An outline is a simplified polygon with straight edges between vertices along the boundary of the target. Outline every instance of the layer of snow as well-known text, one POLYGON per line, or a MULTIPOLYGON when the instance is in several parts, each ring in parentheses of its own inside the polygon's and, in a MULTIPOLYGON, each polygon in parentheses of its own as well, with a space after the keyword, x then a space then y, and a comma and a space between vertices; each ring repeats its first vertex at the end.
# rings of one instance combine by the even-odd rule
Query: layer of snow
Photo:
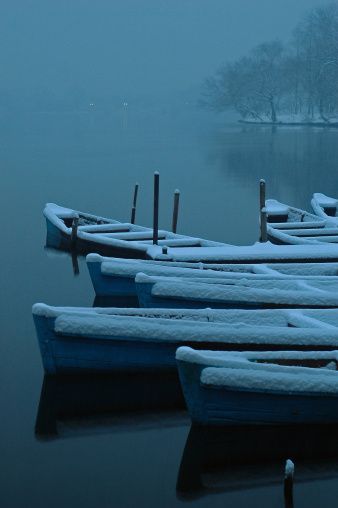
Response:
POLYGON ((281 367, 273 372, 266 366, 273 367, 269 364, 264 364, 262 369, 255 370, 238 368, 220 368, 210 367, 204 369, 201 374, 201 382, 206 385, 250 391, 272 392, 292 394, 296 393, 306 395, 319 394, 338 395, 338 375, 336 371, 321 369, 320 370, 300 367, 281 367))
MULTIPOLYGON (((290 278, 276 277, 260 278, 259 276, 242 274, 238 277, 233 278, 226 273, 221 273, 219 277, 205 277, 199 276, 199 272, 193 272, 190 276, 188 280, 184 280, 180 277, 172 276, 168 272, 167 276, 157 275, 149 275, 139 271, 134 278, 136 283, 156 284, 151 294, 158 294, 158 286, 162 281, 169 286, 177 286, 178 292, 180 292, 182 287, 189 283, 189 290, 194 288, 194 284, 211 284, 221 286, 229 286, 255 288, 271 290, 281 290, 292 291, 305 290, 315 292, 322 291, 338 292, 338 277, 328 277, 311 278, 305 279, 302 277, 288 277, 290 278)), ((207 286, 203 286, 205 290, 207 286)))
POLYGON ((275 229, 282 230, 288 230, 288 234, 292 234, 293 230, 297 230, 301 233, 305 234, 309 229, 316 229, 312 232, 320 233, 320 231, 326 227, 328 227, 327 223, 328 222, 318 218, 318 221, 309 220, 302 222, 296 221, 298 222, 281 222, 273 223, 269 222, 268 227, 271 227, 275 229))
POLYGON ((235 323, 228 323, 224 320, 209 322, 211 321, 165 319, 161 318, 151 319, 144 317, 134 317, 118 315, 110 317, 108 314, 92 315, 64 313, 59 315, 55 321, 55 332, 59 334, 97 338, 132 339, 154 340, 160 342, 167 341, 176 342, 197 341, 248 344, 262 344, 266 345, 277 344, 285 348, 291 345, 306 345, 316 347, 338 347, 338 329, 316 328, 299 328, 287 327, 285 321, 283 326, 266 326, 250 324, 239 321, 235 323))
POLYGON ((241 120, 242 123, 252 123, 259 124, 280 125, 314 125, 327 126, 331 124, 338 124, 338 117, 333 116, 325 120, 318 114, 312 115, 314 116, 309 116, 303 113, 279 113, 276 122, 272 122, 270 115, 262 115, 258 118, 252 118, 245 120, 241 120))
POLYGON ((288 206, 281 203, 274 199, 267 199, 265 202, 265 211, 266 211, 268 215, 277 215, 279 216, 284 215, 288 215, 289 210, 288 206))
POLYGON ((183 262, 150 260, 139 260, 105 257, 95 253, 86 255, 86 263, 104 263, 106 274, 110 270, 107 266, 111 263, 115 266, 124 266, 127 272, 129 265, 132 273, 134 266, 139 266, 138 272, 145 271, 144 267, 165 267, 186 268, 203 271, 205 270, 210 271, 233 273, 241 273, 245 275, 249 274, 270 275, 273 277, 288 275, 306 277, 311 277, 338 276, 338 263, 333 262, 323 263, 281 263, 259 264, 220 264, 196 262, 183 262))
POLYGON ((327 328, 336 328, 338 333, 338 309, 268 309, 251 311, 243 309, 166 309, 119 308, 77 307, 55 307, 40 303, 34 305, 32 310, 34 315, 50 318, 54 318, 66 314, 78 316, 88 315, 93 317, 103 315, 112 316, 110 317, 118 316, 143 317, 149 319, 164 319, 197 321, 214 322, 222 322, 234 328, 241 327, 243 324, 255 327, 263 326, 274 327, 287 327, 291 324, 296 327, 327 328))
POLYGON ((318 244, 311 245, 311 249, 308 245, 276 245, 269 242, 261 243, 258 242, 250 246, 203 247, 198 248, 168 248, 168 255, 163 255, 160 247, 156 246, 152 246, 147 249, 147 254, 150 258, 157 259, 180 261, 203 261, 201 262, 209 261, 216 262, 221 260, 225 262, 235 261, 244 263, 250 261, 265 262, 263 261, 276 262, 283 260, 304 260, 308 261, 315 260, 323 260, 338 259, 338 245, 331 244, 325 245, 318 244))
POLYGON ((184 268, 167 265, 163 266, 145 262, 141 263, 137 261, 125 263, 123 259, 103 261, 101 265, 101 272, 104 276, 134 278, 141 271, 147 275, 156 276, 173 277, 196 278, 204 279, 205 278, 216 280, 229 279, 242 279, 244 278, 257 280, 258 279, 268 280, 278 278, 286 279, 290 278, 294 279, 295 276, 289 275, 281 274, 271 269, 261 270, 262 273, 253 273, 248 265, 248 272, 222 271, 209 269, 207 264, 203 270, 196 270, 196 267, 192 268, 184 268))
POLYGON ((289 459, 286 460, 285 469, 285 478, 293 477, 294 475, 295 467, 293 461, 289 459))
POLYGON ((217 281, 210 279, 200 280, 196 279, 182 280, 178 278, 151 277, 139 272, 135 278, 136 283, 152 284, 151 293, 153 297, 211 302, 225 302, 258 303, 310 306, 338 306, 338 285, 335 280, 313 281, 274 280, 259 280, 255 281, 246 279, 217 281))
MULTIPOLYGON (((272 362, 280 360, 293 360, 297 361, 312 360, 333 362, 338 362, 338 351, 289 351, 239 352, 196 350, 187 346, 180 346, 176 352, 176 360, 212 367, 225 367, 230 365, 230 363, 235 364, 234 362, 244 362, 242 368, 255 368, 255 364, 259 369, 262 364, 258 364, 251 363, 259 360, 270 361, 272 362)), ((319 369, 313 369, 313 371, 319 372, 319 369)))
POLYGON ((325 208, 336 207, 338 202, 337 200, 322 193, 314 193, 313 196, 313 198, 320 206, 325 208))
MULTIPOLYGON (((98 224, 80 225, 77 232, 79 238, 88 242, 98 243, 112 247, 119 248, 126 248, 138 251, 145 252, 149 249, 149 245, 142 240, 136 241, 145 236, 142 232, 144 232, 150 240, 152 233, 152 229, 126 223, 123 222, 123 227, 129 228, 130 232, 110 233, 114 228, 109 228, 110 224, 116 224, 122 227, 122 223, 117 221, 80 212, 67 208, 61 207, 53 203, 48 203, 43 212, 46 218, 59 229, 67 235, 71 235, 71 228, 66 226, 62 219, 68 218, 83 217, 107 223, 102 225, 98 224)), ((168 231, 159 231, 160 236, 166 240, 169 239, 174 246, 187 245, 201 245, 208 248, 211 247, 226 246, 227 244, 172 233, 168 231)), ((162 247, 156 246, 159 250, 162 247)))

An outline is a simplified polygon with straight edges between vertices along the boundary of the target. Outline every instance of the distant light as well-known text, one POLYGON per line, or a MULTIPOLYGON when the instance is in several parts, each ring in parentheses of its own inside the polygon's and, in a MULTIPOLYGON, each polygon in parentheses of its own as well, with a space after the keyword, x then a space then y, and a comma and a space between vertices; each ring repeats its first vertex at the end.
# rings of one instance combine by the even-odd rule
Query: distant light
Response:
POLYGON ((90 107, 94 107, 94 103, 90 103, 90 105, 89 103, 90 107))
POLYGON ((123 102, 123 106, 126 107, 128 106, 128 103, 127 102, 123 102))

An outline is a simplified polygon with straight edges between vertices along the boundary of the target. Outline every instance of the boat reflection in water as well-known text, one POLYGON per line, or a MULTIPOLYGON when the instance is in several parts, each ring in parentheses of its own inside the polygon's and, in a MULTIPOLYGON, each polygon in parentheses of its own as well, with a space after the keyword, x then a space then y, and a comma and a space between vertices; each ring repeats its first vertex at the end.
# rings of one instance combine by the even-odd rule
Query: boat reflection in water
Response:
POLYGON ((77 375, 49 376, 44 377, 36 421, 35 434, 38 439, 51 439, 61 437, 99 433, 131 428, 148 428, 188 424, 189 420, 180 387, 178 377, 175 372, 153 373, 117 373, 112 375, 82 376, 77 375))
POLYGON ((98 296, 95 297, 92 306, 95 307, 107 308, 112 307, 137 308, 139 307, 139 303, 138 299, 136 295, 135 296, 131 295, 132 296, 126 295, 128 296, 113 296, 105 297, 107 296, 102 297, 98 296))
POLYGON ((296 474, 295 479, 297 483, 338 477, 338 425, 278 426, 249 426, 207 427, 193 425, 190 430, 181 461, 177 482, 177 497, 186 500, 198 498, 207 495, 279 484, 283 484, 285 463, 288 458, 295 462, 296 474))

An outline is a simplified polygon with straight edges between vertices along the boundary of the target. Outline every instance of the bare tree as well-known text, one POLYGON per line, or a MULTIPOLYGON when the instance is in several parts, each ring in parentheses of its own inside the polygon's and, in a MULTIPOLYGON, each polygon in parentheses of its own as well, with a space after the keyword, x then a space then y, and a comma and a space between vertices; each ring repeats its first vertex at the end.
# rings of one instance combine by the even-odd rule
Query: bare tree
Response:
POLYGON ((228 63, 213 76, 206 81, 204 88, 204 104, 215 110, 223 111, 229 108, 235 108, 245 120, 249 118, 259 120, 268 119, 273 123, 278 122, 278 114, 284 113, 303 116, 312 119, 318 114, 323 121, 329 121, 332 116, 338 113, 338 1, 325 6, 313 9, 301 23, 297 26, 291 43, 285 46, 278 41, 263 43, 253 49, 250 54, 232 63, 228 63))

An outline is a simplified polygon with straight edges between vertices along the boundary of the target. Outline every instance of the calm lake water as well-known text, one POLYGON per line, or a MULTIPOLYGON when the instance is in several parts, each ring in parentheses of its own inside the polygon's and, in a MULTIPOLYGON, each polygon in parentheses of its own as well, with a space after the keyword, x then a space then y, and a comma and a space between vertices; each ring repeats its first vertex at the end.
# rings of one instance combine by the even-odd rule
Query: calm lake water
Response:
MULTIPOLYGON (((182 191, 178 231, 235 244, 252 244, 258 237, 258 187, 260 178, 266 178, 268 195, 302 208, 309 208, 310 195, 317 190, 338 197, 338 131, 310 128, 279 128, 244 126, 186 107, 167 107, 157 110, 122 110, 111 112, 90 111, 76 114, 39 113, 2 117, 0 121, 0 138, 2 237, 0 253, 2 270, 1 307, 1 349, 0 388, 1 397, 0 500, 2 508, 51 507, 172 507, 186 504, 197 507, 284 507, 281 462, 279 483, 263 468, 254 468, 253 480, 240 466, 231 473, 213 476, 211 471, 192 471, 205 486, 186 501, 175 489, 190 427, 188 416, 180 410, 174 382, 144 379, 134 381, 139 391, 133 393, 132 380, 117 378, 110 393, 101 392, 96 408, 92 388, 85 385, 77 387, 70 381, 62 385, 45 385, 42 394, 37 437, 34 431, 43 383, 43 372, 31 315, 31 305, 38 301, 56 305, 92 305, 94 296, 84 261, 80 259, 80 275, 74 278, 70 257, 44 250, 45 228, 42 212, 44 204, 49 201, 123 220, 129 220, 133 186, 136 181, 140 184, 137 219, 140 224, 151 225, 152 177, 154 170, 159 170, 161 178, 160 227, 170 228, 174 189, 182 191), (98 406, 111 403, 115 409, 104 415, 98 406), (43 439, 51 427, 55 434, 53 439, 43 439), (155 409, 161 395, 161 413, 155 409), (100 413, 94 417, 92 407, 100 413)), ((295 484, 295 508, 328 506, 336 502, 338 490, 338 461, 323 464, 305 477, 313 480, 295 484)), ((192 464, 188 461, 182 474, 189 479, 192 464)))

